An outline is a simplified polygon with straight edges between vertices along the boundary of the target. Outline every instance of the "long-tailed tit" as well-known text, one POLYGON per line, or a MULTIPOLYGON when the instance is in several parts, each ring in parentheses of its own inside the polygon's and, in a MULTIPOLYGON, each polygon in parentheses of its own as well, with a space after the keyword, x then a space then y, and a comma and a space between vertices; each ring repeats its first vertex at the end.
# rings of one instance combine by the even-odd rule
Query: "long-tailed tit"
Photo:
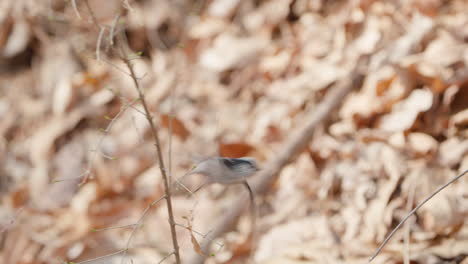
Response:
POLYGON ((199 174, 203 175, 207 178, 204 183, 191 193, 195 193, 207 184, 215 183, 226 184, 241 184, 245 186, 249 195, 251 207, 252 229, 251 236, 252 242, 254 239, 254 232, 256 224, 256 219, 254 193, 246 179, 256 173, 259 169, 255 158, 250 157, 234 158, 216 157, 204 160, 200 162, 186 175, 199 174))
POLYGON ((202 186, 199 187, 195 192, 197 191, 205 185, 213 183, 227 184, 244 183, 248 177, 254 175, 259 169, 255 158, 250 157, 234 158, 217 157, 213 157, 202 161, 197 164, 186 176, 196 174, 200 174, 206 177, 206 179, 202 186))

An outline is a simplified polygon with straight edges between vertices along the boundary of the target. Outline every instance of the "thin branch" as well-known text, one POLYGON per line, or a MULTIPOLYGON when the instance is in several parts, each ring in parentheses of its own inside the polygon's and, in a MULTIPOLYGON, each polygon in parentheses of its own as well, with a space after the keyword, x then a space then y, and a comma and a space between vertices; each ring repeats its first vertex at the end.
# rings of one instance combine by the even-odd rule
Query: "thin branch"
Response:
POLYGON ((77 17, 81 20, 82 18, 77 7, 76 0, 71 0, 72 8, 74 11, 77 17))
POLYGON ((126 246, 124 250, 123 255, 121 262, 122 263, 123 263, 129 249, 131 241, 135 234, 139 226, 141 226, 141 224, 143 221, 145 217, 151 208, 159 202, 164 199, 167 199, 167 195, 166 194, 154 201, 149 205, 147 206, 138 220, 134 225, 131 232, 126 244, 126 246))
POLYGON ((412 210, 410 212, 391 232, 382 243, 371 257, 370 256, 369 262, 373 262, 371 261, 380 253, 383 248, 393 236, 400 227, 421 207, 441 191, 451 184, 456 181, 463 176, 468 172, 468 169, 461 174, 457 176, 444 185, 440 187, 434 192, 420 203, 412 210))
MULTIPOLYGON (((411 223, 406 223, 404 227, 405 228, 404 241, 404 264, 410 264, 410 241, 411 223)), ((408 196, 407 205, 406 204, 407 209, 405 210, 409 210, 412 206, 414 202, 415 191, 416 187, 414 177, 410 180, 409 185, 409 192, 408 196)))
POLYGON ((89 0, 85 0, 85 5, 88 10, 89 14, 91 17, 92 22, 97 28, 101 28, 101 26, 98 21, 88 1, 89 0))
POLYGON ((126 225, 120 226, 110 227, 99 229, 93 229, 90 231, 95 232, 100 232, 109 230, 118 229, 128 228, 136 226, 138 224, 128 224, 130 225, 126 225))
POLYGON ((133 9, 128 1, 129 0, 123 0, 124 7, 131 12, 133 12, 133 9))
POLYGON ((116 252, 101 256, 92 259, 84 260, 86 261, 76 262, 69 262, 67 263, 80 264, 88 263, 100 260, 113 256, 118 255, 126 251, 127 250, 123 249, 116 252))
POLYGON ((163 262, 169 257, 175 253, 173 252, 171 252, 171 253, 167 255, 158 262, 158 264, 161 264, 163 262))
POLYGON ((114 45, 114 41, 115 31, 117 24, 118 23, 121 16, 120 13, 114 18, 114 19, 110 29, 109 32, 109 45, 112 46, 114 45))
POLYGON ((110 122, 107 127, 103 130, 104 134, 99 138, 98 143, 96 149, 93 153, 86 170, 84 174, 77 179, 82 178, 82 180, 80 184, 82 184, 86 183, 91 174, 91 169, 98 152, 107 134, 112 128, 115 123, 124 112, 129 108, 139 101, 139 99, 136 99, 131 102, 124 105, 120 110, 114 117, 110 119, 110 122))
POLYGON ((170 103, 169 126, 168 145, 168 159, 169 179, 169 183, 171 186, 172 178, 172 145, 173 125, 173 119, 175 115, 174 112, 175 112, 174 107, 174 100, 175 88, 170 90, 170 103))
POLYGON ((141 87, 131 62, 127 57, 124 49, 123 36, 122 37, 122 41, 119 46, 121 55, 121 58, 127 67, 130 72, 131 78, 133 81, 134 86, 138 93, 142 106, 143 106, 146 118, 150 125, 151 130, 156 149, 156 154, 158 161, 160 170, 163 180, 166 198, 169 221, 174 251, 174 254, 177 264, 181 263, 179 251, 179 247, 176 234, 174 216, 172 207, 171 194, 171 190, 168 177, 166 171, 162 154, 161 146, 157 129, 154 122, 141 87))
POLYGON ((106 60, 107 59, 102 59, 102 61, 106 62, 106 63, 122 73, 130 77, 131 77, 130 73, 126 72, 126 71, 110 61, 106 60))
POLYGON ((98 36, 96 46, 96 60, 99 61, 100 61, 100 54, 101 44, 104 33, 106 29, 105 27, 100 27, 99 35, 98 36))
MULTIPOLYGON (((160 198, 149 205, 145 210, 133 228, 127 241, 126 248, 116 253, 110 254, 113 255, 123 253, 122 262, 125 260, 131 241, 141 223, 144 219, 146 215, 153 206, 163 199, 166 200, 169 217, 170 226, 174 250, 173 254, 174 254, 177 264, 181 264, 179 250, 175 228, 175 224, 171 199, 171 191, 163 159, 157 130, 148 107, 141 86, 140 88, 139 79, 136 75, 133 66, 124 49, 124 44, 128 45, 124 35, 120 34, 119 36, 122 36, 122 40, 118 48, 120 48, 120 57, 130 72, 131 73, 127 73, 119 67, 105 60, 108 64, 123 72, 131 78, 139 95, 138 99, 127 105, 113 118, 108 126, 104 131, 106 133, 110 130, 115 121, 120 115, 134 103, 140 100, 144 110, 144 114, 150 125, 156 147, 156 153, 165 188, 165 194, 160 198)), ((89 12, 92 21, 99 30, 99 36, 97 41, 96 58, 100 60, 100 56, 99 52, 103 35, 105 31, 106 26, 102 26, 97 19, 88 1, 89 0, 85 0, 85 5, 89 12)), ((118 22, 120 16, 117 16, 110 30, 111 42, 113 45, 113 34, 115 34, 115 26, 118 22)), ((85 183, 89 177, 92 163, 91 161, 85 173, 81 184, 85 183)), ((104 256, 82 262, 80 263, 85 263, 104 258, 111 255, 104 256)), ((105 136, 102 136, 99 141, 97 149, 99 148, 105 136)), ((98 151, 94 151, 92 161, 96 156, 98 151)), ((125 2, 128 6, 130 8, 129 2, 125 2)))
POLYGON ((191 231, 196 234, 204 238, 209 234, 209 232, 206 234, 204 234, 198 231, 191 229, 188 227, 182 224, 176 223, 176 226, 178 226, 190 231, 191 231))

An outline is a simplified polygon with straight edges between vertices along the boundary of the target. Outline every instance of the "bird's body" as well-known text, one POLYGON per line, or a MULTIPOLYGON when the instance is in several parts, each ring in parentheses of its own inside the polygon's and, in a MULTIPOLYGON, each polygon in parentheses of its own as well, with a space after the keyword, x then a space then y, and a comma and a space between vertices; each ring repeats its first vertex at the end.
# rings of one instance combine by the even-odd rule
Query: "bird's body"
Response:
POLYGON ((244 182, 248 177, 252 175, 259 170, 256 163, 255 159, 250 157, 236 158, 214 157, 216 158, 210 158, 200 162, 196 166, 189 174, 201 174, 207 177, 207 183, 212 183, 231 184, 244 182))

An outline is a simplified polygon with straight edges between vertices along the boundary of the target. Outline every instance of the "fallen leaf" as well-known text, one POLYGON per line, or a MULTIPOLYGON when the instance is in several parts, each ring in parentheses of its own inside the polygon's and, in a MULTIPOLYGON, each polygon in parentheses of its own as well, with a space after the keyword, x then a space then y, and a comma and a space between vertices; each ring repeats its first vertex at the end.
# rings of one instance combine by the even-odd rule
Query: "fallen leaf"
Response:
POLYGON ((429 110, 432 105, 433 101, 433 96, 431 91, 427 89, 417 89, 412 92, 407 98, 394 106, 391 113, 383 117, 380 124, 380 128, 386 131, 391 132, 397 132, 404 131, 410 128, 414 123, 419 113, 429 110))
POLYGON ((203 52, 200 56, 199 63, 206 68, 217 72, 221 72, 239 66, 243 65, 250 60, 254 60, 264 47, 266 44, 266 39, 258 36, 246 38, 238 38, 228 33, 224 33, 215 39, 213 47, 203 52))
POLYGON ((175 135, 179 136, 184 142, 190 135, 190 132, 185 126, 182 121, 175 117, 171 117, 170 115, 164 114, 160 116, 162 126, 170 130, 172 125, 172 131, 175 135))
POLYGON ((205 256, 204 252, 202 251, 201 247, 193 234, 193 233, 190 229, 191 235, 191 240, 193 247, 193 248, 197 254, 202 255, 200 256, 205 256))
POLYGON ((438 145, 438 143, 434 138, 429 135, 422 133, 412 133, 408 135, 408 143, 412 150, 419 154, 423 155, 436 152, 438 145))
POLYGON ((220 143, 219 148, 219 154, 224 157, 237 158, 247 156, 247 155, 255 150, 255 148, 249 144, 241 142, 238 142, 234 143, 220 143))

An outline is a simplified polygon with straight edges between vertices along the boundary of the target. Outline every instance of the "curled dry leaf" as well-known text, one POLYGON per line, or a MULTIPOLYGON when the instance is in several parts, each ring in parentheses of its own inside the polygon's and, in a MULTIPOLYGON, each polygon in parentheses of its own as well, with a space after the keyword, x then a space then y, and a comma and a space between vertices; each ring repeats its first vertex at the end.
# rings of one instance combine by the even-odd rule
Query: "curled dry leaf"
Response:
POLYGON ((193 248, 196 253, 202 256, 205 256, 205 254, 202 249, 199 243, 194 235, 192 228, 192 220, 194 219, 186 218, 187 222, 187 229, 190 233, 190 237, 193 248))
POLYGON ((422 133, 412 133, 408 135, 408 143, 412 150, 419 154, 423 155, 436 152, 438 145, 438 143, 434 138, 429 135, 422 133))
POLYGON ((306 259, 323 260, 324 255, 320 253, 323 249, 333 245, 334 239, 332 234, 326 224, 328 220, 325 216, 310 216, 299 219, 290 221, 284 224, 276 226, 263 235, 260 240, 259 245, 254 257, 255 261, 261 263, 271 261, 278 258, 287 257, 295 259, 301 256, 306 259), (320 243, 312 243, 314 242, 305 243, 305 241, 320 241, 320 243), (320 226, 322 228, 314 228, 320 226))
POLYGON ((468 151, 468 140, 461 140, 455 137, 453 137, 441 143, 439 151, 439 161, 443 164, 447 166, 451 167, 459 163, 463 157, 468 151))
POLYGON ((22 52, 26 49, 28 44, 31 37, 31 30, 29 24, 24 20, 17 20, 13 25, 12 31, 9 35, 8 39, 1 53, 4 57, 10 58, 22 52))
POLYGON ((231 14, 239 3, 241 1, 239 0, 216 0, 211 2, 209 7, 208 10, 208 14, 215 17, 220 17, 224 18, 231 14))
POLYGON ((462 128, 468 126, 468 109, 466 109, 452 116, 451 121, 455 126, 462 128))
POLYGON ((419 89, 413 91, 407 98, 394 106, 391 113, 383 117, 380 126, 380 128, 386 131, 393 132, 397 132, 404 131, 412 127, 419 113, 429 110, 432 105, 433 101, 433 96, 431 91, 427 89, 419 89))
POLYGON ((441 194, 437 197, 436 197, 425 206, 421 210, 421 218, 423 227, 427 232, 434 233, 440 235, 448 235, 449 233, 458 231, 463 224, 465 219, 464 218, 463 212, 461 212, 460 208, 454 196, 449 194, 441 194))
POLYGON ((75 94, 70 78, 64 78, 59 80, 54 91, 52 107, 53 112, 58 115, 61 115, 65 113, 70 107, 72 103, 75 96, 75 94))
POLYGON ((227 25, 225 21, 221 19, 212 18, 208 18, 203 20, 202 20, 198 23, 197 23, 190 28, 190 33, 189 33, 191 37, 196 39, 201 38, 208 38, 213 36, 225 30, 227 25))
POLYGON ((227 33, 225 33, 220 35, 215 39, 213 47, 203 52, 200 56, 199 63, 205 67, 216 72, 221 72, 244 64, 249 61, 253 60, 266 44, 266 39, 258 36, 246 38, 239 38, 227 33))

